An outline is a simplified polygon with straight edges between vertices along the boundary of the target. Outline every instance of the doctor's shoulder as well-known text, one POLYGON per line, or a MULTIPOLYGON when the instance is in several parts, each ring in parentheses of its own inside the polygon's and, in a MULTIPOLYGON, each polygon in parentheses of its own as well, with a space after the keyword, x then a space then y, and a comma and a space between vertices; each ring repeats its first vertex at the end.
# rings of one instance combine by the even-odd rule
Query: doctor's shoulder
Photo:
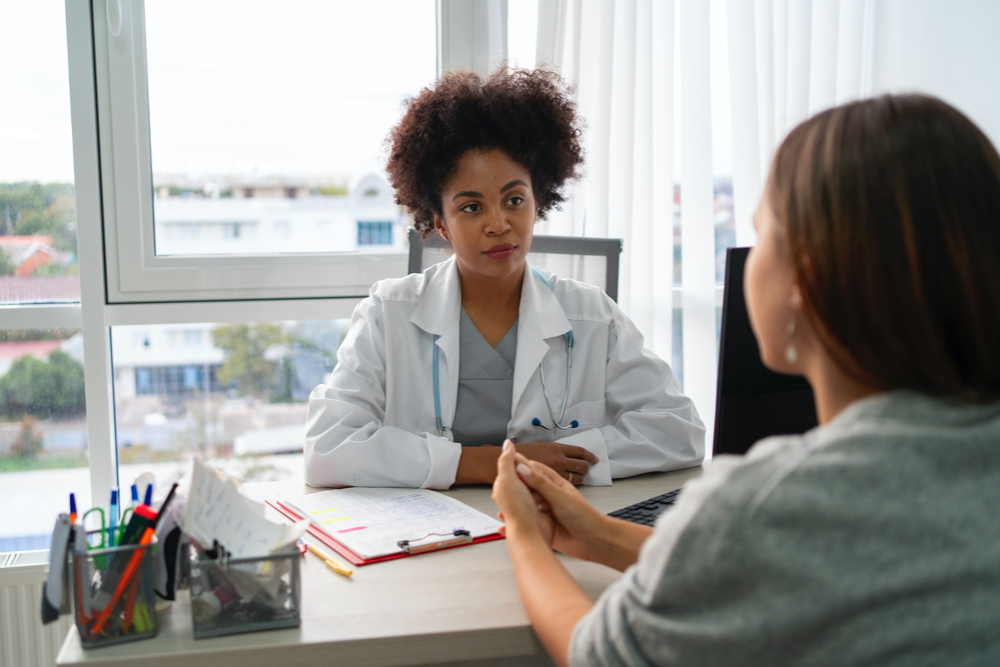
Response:
POLYGON ((374 283, 369 292, 369 296, 360 303, 358 308, 370 308, 380 315, 389 304, 397 304, 406 310, 412 310, 423 296, 439 265, 428 268, 422 273, 414 273, 398 278, 390 278, 381 280, 374 283))
POLYGON ((561 277, 556 274, 541 270, 542 274, 548 282, 567 318, 571 320, 586 320, 599 322, 612 326, 617 306, 600 287, 570 278, 561 277))

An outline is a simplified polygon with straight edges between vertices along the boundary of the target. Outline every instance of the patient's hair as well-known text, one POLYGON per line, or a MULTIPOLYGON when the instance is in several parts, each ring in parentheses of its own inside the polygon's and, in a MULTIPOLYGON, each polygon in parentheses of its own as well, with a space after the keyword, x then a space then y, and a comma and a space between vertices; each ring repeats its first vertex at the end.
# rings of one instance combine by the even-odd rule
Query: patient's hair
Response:
POLYGON ((583 158, 575 106, 558 74, 542 70, 520 70, 503 67, 484 80, 472 72, 459 72, 446 75, 408 101, 405 114, 386 140, 389 145, 388 177, 396 193, 396 202, 410 210, 416 228, 425 238, 434 231, 433 214, 442 215, 441 196, 445 181, 450 177, 460 156, 469 150, 498 148, 529 171, 539 218, 565 200, 561 189, 567 181, 577 177, 583 158))
POLYGON ((962 113, 939 99, 920 95, 889 95, 832 108, 796 126, 778 149, 769 175, 768 200, 778 219, 803 296, 805 312, 838 365, 857 380, 882 389, 906 388, 978 401, 992 401, 1000 397, 1000 157, 988 138, 962 113))

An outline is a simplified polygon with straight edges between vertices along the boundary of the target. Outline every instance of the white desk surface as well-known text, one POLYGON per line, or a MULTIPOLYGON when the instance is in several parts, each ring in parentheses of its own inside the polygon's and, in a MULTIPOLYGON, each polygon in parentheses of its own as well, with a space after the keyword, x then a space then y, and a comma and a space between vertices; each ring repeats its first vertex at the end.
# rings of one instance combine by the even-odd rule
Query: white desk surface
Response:
MULTIPOLYGON (((57 659, 57 665, 117 666, 122 665, 201 667, 237 664, 241 667, 336 664, 365 665, 449 664, 534 665, 551 664, 531 628, 518 593, 505 541, 497 541, 354 568, 352 579, 336 575, 311 553, 302 562, 302 627, 197 640, 193 639, 189 598, 184 590, 169 609, 159 614, 160 632, 155 638, 105 648, 82 650, 76 628, 70 630, 57 659)), ((605 513, 679 487, 701 473, 701 467, 669 473, 656 473, 616 481, 611 487, 581 487, 582 494, 598 509, 605 513)), ((560 555, 572 575, 593 599, 620 576, 616 570, 560 555)), ((444 493, 492 516, 497 510, 487 486, 458 487, 444 493)), ((302 483, 246 483, 247 494, 261 500, 313 491, 302 483)))

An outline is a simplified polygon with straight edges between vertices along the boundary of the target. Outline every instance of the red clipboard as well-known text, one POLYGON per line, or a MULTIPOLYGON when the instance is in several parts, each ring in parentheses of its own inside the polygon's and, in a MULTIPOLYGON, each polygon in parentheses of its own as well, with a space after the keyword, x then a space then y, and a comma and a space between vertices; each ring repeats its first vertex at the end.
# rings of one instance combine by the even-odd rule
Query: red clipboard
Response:
MULTIPOLYGON (((423 553, 430 553, 430 550, 412 554, 403 553, 391 554, 370 559, 363 559, 310 522, 308 529, 309 534, 320 541, 330 549, 341 556, 355 566, 359 566, 402 558, 423 553)), ((295 521, 303 520, 301 516, 293 510, 283 505, 278 499, 264 501, 270 506, 286 517, 295 521)), ((433 551, 442 551, 500 539, 504 539, 499 533, 475 538, 469 543, 444 547, 433 551)))

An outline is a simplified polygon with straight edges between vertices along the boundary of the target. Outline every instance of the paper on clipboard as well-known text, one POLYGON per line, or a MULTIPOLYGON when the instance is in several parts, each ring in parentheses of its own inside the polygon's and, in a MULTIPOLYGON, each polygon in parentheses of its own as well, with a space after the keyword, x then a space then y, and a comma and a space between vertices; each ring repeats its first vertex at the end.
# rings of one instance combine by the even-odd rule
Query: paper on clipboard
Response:
POLYGON ((418 543, 425 541, 439 541, 459 530, 467 530, 472 538, 497 534, 502 523, 446 495, 424 489, 378 488, 355 487, 346 489, 334 489, 300 496, 282 497, 281 502, 309 519, 315 526, 360 557, 366 560, 404 552, 397 543, 402 540, 418 543))

